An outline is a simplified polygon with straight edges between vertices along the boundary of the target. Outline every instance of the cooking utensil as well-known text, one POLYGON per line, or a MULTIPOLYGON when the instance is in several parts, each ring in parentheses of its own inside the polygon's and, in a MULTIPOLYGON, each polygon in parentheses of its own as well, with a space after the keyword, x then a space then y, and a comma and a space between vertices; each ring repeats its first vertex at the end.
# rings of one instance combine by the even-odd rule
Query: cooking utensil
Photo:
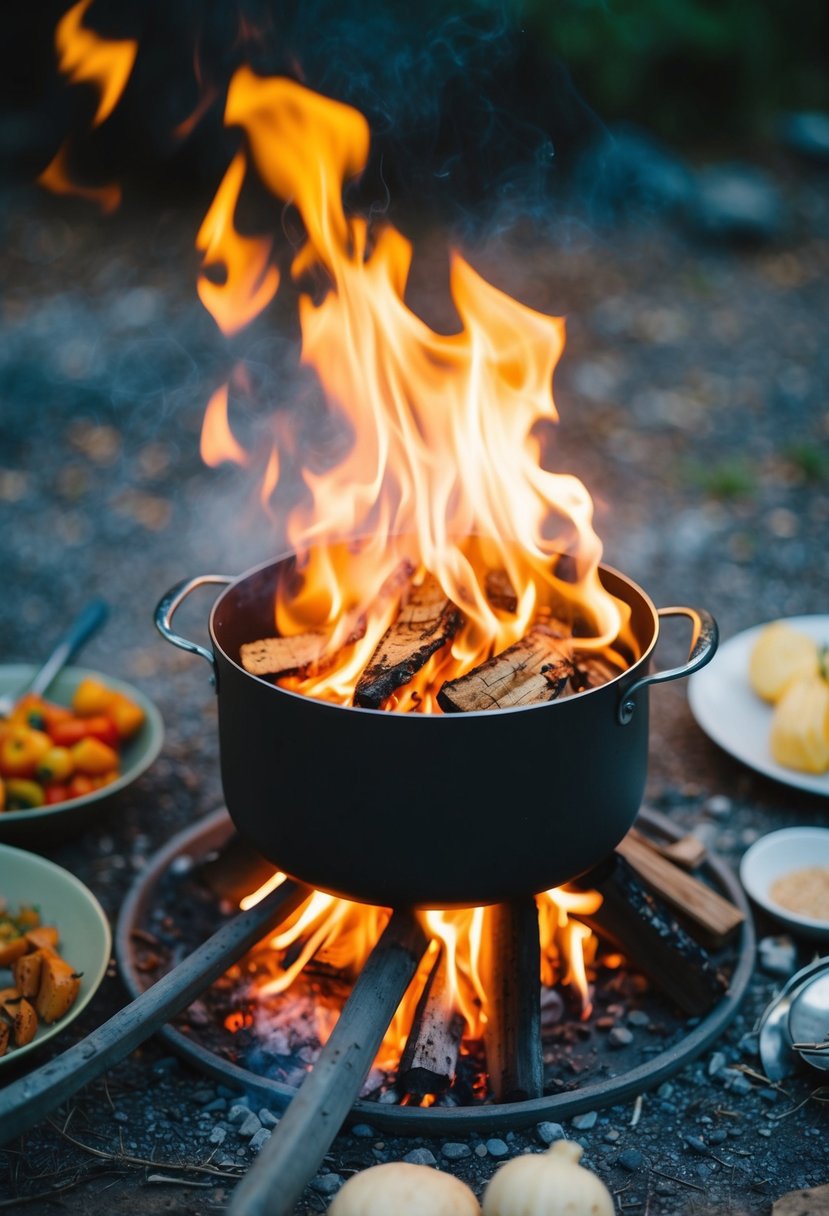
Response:
POLYGON ((156 610, 156 626, 169 642, 206 659, 212 670, 218 695, 220 759, 226 803, 240 833, 280 869, 321 890, 382 906, 476 906, 540 891, 575 878, 605 858, 629 829, 639 809, 646 779, 648 736, 648 685, 685 676, 709 661, 717 645, 717 627, 709 613, 685 607, 656 609, 641 587, 609 567, 599 567, 603 585, 628 605, 641 657, 620 677, 579 696, 520 708, 462 714, 401 714, 341 706, 296 694, 247 673, 239 663, 240 644, 273 634, 277 582, 292 575, 295 559, 286 555, 238 577, 202 576, 178 584, 163 597, 156 610), (193 589, 226 584, 209 614, 210 650, 173 631, 173 614, 193 589), (692 641, 688 662, 678 668, 648 674, 662 619, 676 616, 692 621, 692 641), (413 808, 404 831, 397 816, 413 808))
POLYGON ((101 599, 93 599, 82 610, 55 646, 44 663, 29 680, 14 692, 0 696, 0 718, 8 717, 21 697, 28 693, 44 694, 62 669, 107 619, 109 612, 108 604, 101 599))
POLYGON ((765 1075, 773 1082, 778 1082, 795 1071, 797 1061, 793 1048, 793 1042, 789 1027, 789 1014, 793 999, 804 985, 814 977, 829 969, 829 958, 821 958, 801 969, 788 980, 778 995, 769 1003, 761 1018, 758 1036, 758 1047, 765 1075))
POLYGON ((794 1051, 798 1053, 805 1062, 816 1068, 824 1071, 829 1070, 829 1043, 826 1038, 829 1033, 829 970, 824 970, 807 979, 792 997, 788 1017, 788 1029, 794 1051))

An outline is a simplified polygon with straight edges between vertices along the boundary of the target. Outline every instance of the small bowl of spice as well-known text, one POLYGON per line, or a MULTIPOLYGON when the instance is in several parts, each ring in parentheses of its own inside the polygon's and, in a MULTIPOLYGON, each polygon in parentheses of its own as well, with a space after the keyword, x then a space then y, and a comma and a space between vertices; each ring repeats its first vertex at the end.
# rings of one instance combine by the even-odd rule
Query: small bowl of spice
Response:
POLYGON ((752 900, 793 932, 814 939, 829 939, 829 829, 801 827, 784 829, 765 835, 747 850, 740 863, 740 877, 745 889, 752 900))

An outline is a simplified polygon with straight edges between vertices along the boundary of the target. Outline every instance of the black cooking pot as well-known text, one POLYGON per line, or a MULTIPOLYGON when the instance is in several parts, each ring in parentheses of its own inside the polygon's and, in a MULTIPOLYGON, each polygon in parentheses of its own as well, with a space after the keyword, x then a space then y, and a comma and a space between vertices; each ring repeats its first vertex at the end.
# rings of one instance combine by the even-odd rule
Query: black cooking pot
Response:
POLYGON ((608 591, 628 604, 641 658, 617 678, 596 689, 569 698, 520 708, 457 714, 406 714, 340 706, 287 691, 245 671, 239 661, 240 645, 274 633, 274 600, 278 578, 292 559, 285 556, 235 578, 206 575, 180 583, 163 597, 156 611, 156 625, 169 642, 204 657, 213 669, 218 700, 221 771, 227 807, 240 833, 266 857, 292 877, 339 896, 383 906, 451 907, 481 905, 541 891, 575 878, 605 858, 627 832, 639 810, 646 779, 648 739, 648 685, 685 676, 709 662, 717 647, 717 626, 709 613, 685 607, 655 608, 641 588, 621 574, 602 565, 600 577, 608 591), (213 605, 209 625, 213 652, 173 632, 172 616, 189 592, 205 584, 229 584, 213 605), (688 663, 678 668, 647 674, 661 619, 679 615, 690 618, 694 631, 688 663))

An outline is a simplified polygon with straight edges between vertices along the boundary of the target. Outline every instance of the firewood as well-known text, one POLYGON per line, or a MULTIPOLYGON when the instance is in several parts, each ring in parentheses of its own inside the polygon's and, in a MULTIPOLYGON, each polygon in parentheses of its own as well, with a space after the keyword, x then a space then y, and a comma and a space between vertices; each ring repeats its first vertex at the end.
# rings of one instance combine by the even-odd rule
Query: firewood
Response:
POLYGON ((458 679, 444 683, 438 695, 438 702, 445 712, 462 712, 523 706, 554 699, 561 694, 574 669, 569 642, 561 638, 555 628, 545 625, 535 625, 521 640, 458 679))
POLYGON ((668 860, 686 870, 696 870, 705 859, 707 852, 704 842, 692 833, 687 834, 678 839, 665 842, 655 840, 645 836, 634 827, 629 835, 642 842, 668 860))
POLYGON ((355 614, 350 622, 350 628, 341 646, 326 654, 326 647, 330 641, 331 634, 315 631, 283 637, 279 635, 240 645, 240 660, 244 669, 252 675, 278 677, 292 675, 304 676, 320 671, 333 664, 340 649, 355 642, 365 635, 366 621, 364 616, 355 614))
POLYGON ((433 654, 449 642, 462 624, 462 614, 447 598, 436 579, 427 574, 422 584, 412 587, 395 622, 384 635, 355 687, 355 705, 376 709, 399 688, 407 684, 433 654))
POLYGON ((485 910, 482 979, 488 996, 487 1021, 484 1032, 488 1071, 496 1102, 516 1101, 540 1097, 543 1089, 543 1068, 540 1027, 541 1008, 538 912, 534 898, 525 898, 489 907, 485 910))
POLYGON ((420 1096, 440 1093, 451 1085, 455 1073, 463 1029, 463 1018, 454 1005, 448 978, 446 951, 442 947, 428 977, 416 1009, 407 1041, 401 1057, 398 1073, 398 1086, 400 1090, 420 1096))
POLYGON ((691 922, 704 934, 706 941, 715 946, 723 944, 742 924, 744 917, 739 909, 717 892, 661 855, 647 840, 637 833, 629 833, 617 847, 617 852, 623 856, 645 883, 687 920, 691 922))
POLYGON ((515 613, 518 605, 518 598, 515 590, 505 570, 500 569, 488 571, 485 576, 484 590, 489 604, 493 607, 508 613, 515 613))
POLYGON ((679 923, 666 903, 645 887, 631 865, 617 852, 614 859, 601 870, 582 876, 578 884, 585 889, 598 889, 603 898, 602 906, 592 914, 573 913, 577 918, 620 951, 636 967, 652 980, 653 984, 690 1016, 702 1016, 727 989, 727 980, 707 951, 679 923))
POLYGON ((570 678, 570 689, 575 693, 581 692, 601 686, 618 677, 626 669, 620 664, 614 663, 608 656, 583 652, 574 659, 574 670, 570 678))

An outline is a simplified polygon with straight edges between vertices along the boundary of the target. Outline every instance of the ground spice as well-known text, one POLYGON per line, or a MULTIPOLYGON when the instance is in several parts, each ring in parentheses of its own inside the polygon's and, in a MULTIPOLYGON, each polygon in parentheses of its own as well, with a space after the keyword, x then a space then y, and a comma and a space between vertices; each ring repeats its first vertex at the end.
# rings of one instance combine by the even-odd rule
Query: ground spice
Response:
POLYGON ((779 878, 771 885, 770 894, 774 902, 790 911, 815 920, 829 921, 829 867, 821 866, 812 866, 793 871, 779 878))

